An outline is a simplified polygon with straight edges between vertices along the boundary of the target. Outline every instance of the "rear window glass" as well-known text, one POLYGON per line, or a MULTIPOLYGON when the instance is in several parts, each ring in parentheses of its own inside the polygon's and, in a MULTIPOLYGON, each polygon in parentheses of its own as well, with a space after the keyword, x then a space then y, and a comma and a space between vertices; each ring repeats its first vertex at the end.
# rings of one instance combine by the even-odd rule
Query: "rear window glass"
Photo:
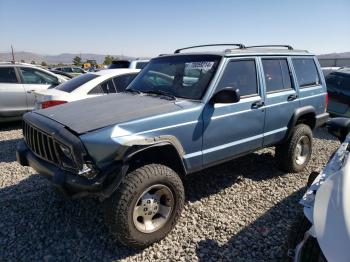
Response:
POLYGON ((293 59, 292 59, 298 82, 300 87, 305 87, 319 85, 321 84, 320 81, 319 75, 317 71, 316 65, 313 58, 295 58, 293 59))
POLYGON ((14 68, 0 68, 0 83, 16 83, 18 82, 17 79, 14 68))
POLYGON ((109 65, 108 68, 109 69, 126 68, 129 68, 130 62, 128 61, 113 61, 112 64, 109 65))
POLYGON ((326 78, 326 82, 328 91, 338 91, 336 92, 349 91, 350 89, 350 74, 346 74, 330 73, 326 78))
POLYGON ((82 85, 98 77, 98 75, 92 74, 83 74, 68 81, 56 87, 56 89, 69 93, 73 91, 82 85))

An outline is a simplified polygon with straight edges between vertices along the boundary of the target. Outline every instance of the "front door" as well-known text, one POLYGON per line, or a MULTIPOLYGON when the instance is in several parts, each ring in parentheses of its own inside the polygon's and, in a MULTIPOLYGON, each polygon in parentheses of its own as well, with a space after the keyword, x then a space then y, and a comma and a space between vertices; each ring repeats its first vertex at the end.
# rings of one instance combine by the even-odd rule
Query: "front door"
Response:
POLYGON ((22 115, 27 109, 27 104, 25 91, 22 84, 17 80, 19 80, 16 74, 14 67, 0 67, 0 117, 14 117, 22 115))
POLYGON ((259 81, 257 62, 255 58, 248 58, 244 59, 235 59, 229 60, 216 88, 216 92, 226 87, 232 87, 240 90, 241 99, 239 102, 230 104, 212 104, 209 102, 205 107, 203 117, 204 126, 203 127, 203 147, 202 151, 203 157, 203 165, 205 166, 214 164, 244 153, 254 150, 262 146, 265 111, 263 110, 264 103, 259 81))

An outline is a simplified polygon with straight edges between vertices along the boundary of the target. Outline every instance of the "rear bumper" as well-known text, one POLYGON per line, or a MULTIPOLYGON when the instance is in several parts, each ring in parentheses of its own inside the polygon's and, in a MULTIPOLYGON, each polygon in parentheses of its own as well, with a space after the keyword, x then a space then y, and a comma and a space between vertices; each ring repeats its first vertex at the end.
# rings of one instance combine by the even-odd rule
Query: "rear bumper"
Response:
POLYGON ((322 126, 328 121, 329 117, 329 113, 325 113, 327 112, 320 114, 316 116, 316 121, 315 126, 318 127, 322 126))
POLYGON ((31 167, 46 178, 65 195, 74 198, 78 198, 86 196, 94 196, 103 199, 109 197, 114 191, 121 181, 121 175, 122 165, 115 165, 107 172, 99 174, 94 179, 89 179, 73 173, 65 171, 50 163, 39 158, 28 148, 24 141, 23 141, 18 144, 16 154, 17 161, 23 166, 29 166, 31 167))

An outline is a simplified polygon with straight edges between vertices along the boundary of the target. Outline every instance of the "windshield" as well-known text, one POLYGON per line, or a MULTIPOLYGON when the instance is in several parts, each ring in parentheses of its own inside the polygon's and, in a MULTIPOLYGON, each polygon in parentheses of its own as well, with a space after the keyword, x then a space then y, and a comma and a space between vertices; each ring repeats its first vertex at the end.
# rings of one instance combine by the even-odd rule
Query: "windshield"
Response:
POLYGON ((216 71, 221 56, 213 55, 181 55, 179 56, 160 57, 152 60, 149 63, 140 73, 130 85, 127 90, 132 90, 147 93, 165 93, 177 97, 198 100, 202 98, 210 82, 216 71))
POLYGON ((69 93, 73 91, 82 85, 93 79, 94 79, 100 75, 91 74, 87 73, 76 77, 68 81, 61 84, 54 88, 69 93))

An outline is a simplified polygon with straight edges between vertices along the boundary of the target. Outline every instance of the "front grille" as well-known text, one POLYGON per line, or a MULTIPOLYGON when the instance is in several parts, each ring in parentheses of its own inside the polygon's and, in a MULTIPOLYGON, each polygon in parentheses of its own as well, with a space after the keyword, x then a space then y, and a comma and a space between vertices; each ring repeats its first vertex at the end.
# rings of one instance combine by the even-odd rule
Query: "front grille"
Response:
POLYGON ((59 164, 56 151, 55 149, 57 145, 57 144, 51 136, 47 134, 35 127, 31 125, 25 121, 23 121, 23 135, 26 143, 29 148, 39 157, 56 165, 58 165, 59 164))

